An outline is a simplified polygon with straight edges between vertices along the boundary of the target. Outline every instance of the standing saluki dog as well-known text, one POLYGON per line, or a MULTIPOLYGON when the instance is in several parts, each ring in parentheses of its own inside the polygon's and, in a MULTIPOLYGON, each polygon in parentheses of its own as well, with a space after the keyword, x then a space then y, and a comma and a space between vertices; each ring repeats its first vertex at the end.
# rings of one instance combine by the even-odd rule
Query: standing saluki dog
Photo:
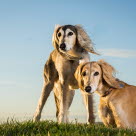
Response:
MULTIPOLYGON (((36 121, 40 120, 42 110, 45 103, 52 90, 54 91, 54 95, 56 104, 56 116, 59 123, 67 123, 68 121, 68 110, 72 102, 74 94, 74 90, 79 88, 76 80, 74 76, 75 71, 78 65, 83 62, 89 61, 89 56, 88 52, 96 54, 98 54, 94 51, 93 46, 91 40, 87 34, 84 30, 80 25, 67 25, 61 26, 57 25, 55 28, 52 40, 55 50, 51 53, 49 58, 46 63, 44 69, 44 82, 41 96, 39 100, 38 104, 33 120, 36 121)), ((87 121, 91 123, 95 122, 94 121, 93 108, 93 103, 92 96, 90 96, 84 95, 84 100, 87 111, 88 117, 87 121)))
POLYGON ((136 129, 136 86, 130 85, 126 83, 115 78, 114 74, 115 70, 111 65, 106 62, 102 60, 95 62, 89 62, 79 65, 76 72, 75 73, 75 77, 77 78, 79 85, 83 92, 88 94, 89 95, 94 92, 96 92, 100 95, 99 114, 103 122, 106 126, 110 126, 110 125, 119 127, 124 128, 136 129))

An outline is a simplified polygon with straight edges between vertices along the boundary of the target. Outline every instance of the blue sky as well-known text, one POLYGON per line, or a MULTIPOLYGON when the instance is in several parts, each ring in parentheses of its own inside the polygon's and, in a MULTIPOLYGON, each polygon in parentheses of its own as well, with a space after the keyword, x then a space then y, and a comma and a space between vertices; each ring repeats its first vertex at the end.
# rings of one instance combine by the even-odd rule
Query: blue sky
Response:
MULTIPOLYGON (((122 1, 114 0, 95 0, 77 0, 73 1, 71 0, 67 1, 59 0, 45 0, 47 1, 39 0, 19 0, 21 1, 15 0, 6 0, 4 1, 0 1, 0 95, 0 118, 5 118, 13 116, 17 116, 24 117, 28 116, 32 117, 36 107, 41 91, 43 80, 42 76, 44 64, 53 48, 51 41, 55 24, 65 25, 66 24, 82 24, 88 33, 95 45, 95 48, 102 54, 99 56, 91 55, 91 60, 105 59, 116 68, 118 72, 117 77, 126 82, 135 85, 136 83, 136 30, 136 0, 126 0, 122 1)), ((81 115, 85 116, 85 111, 80 93, 81 92, 77 91, 71 109, 71 115, 81 115), (79 107, 76 106, 78 103, 79 107)), ((43 111, 43 116, 50 115, 55 116, 55 109, 53 97, 52 93, 43 111)), ((95 96, 96 103, 98 103, 98 95, 95 96)))

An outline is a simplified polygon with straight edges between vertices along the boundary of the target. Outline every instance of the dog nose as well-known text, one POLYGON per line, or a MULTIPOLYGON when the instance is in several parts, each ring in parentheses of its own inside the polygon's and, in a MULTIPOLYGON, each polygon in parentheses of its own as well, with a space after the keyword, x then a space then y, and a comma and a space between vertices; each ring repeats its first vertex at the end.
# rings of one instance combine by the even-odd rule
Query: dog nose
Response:
POLYGON ((62 43, 60 46, 61 51, 62 50, 65 50, 66 46, 65 43, 62 43))
POLYGON ((92 86, 89 86, 85 87, 85 90, 86 92, 90 92, 92 88, 90 87, 92 86))

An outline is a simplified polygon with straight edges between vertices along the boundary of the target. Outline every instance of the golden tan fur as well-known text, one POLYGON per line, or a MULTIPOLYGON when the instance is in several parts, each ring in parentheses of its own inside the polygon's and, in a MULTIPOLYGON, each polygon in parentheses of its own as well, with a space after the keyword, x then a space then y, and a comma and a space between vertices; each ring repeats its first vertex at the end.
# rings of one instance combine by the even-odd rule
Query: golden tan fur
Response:
MULTIPOLYGON (((56 113, 57 119, 59 123, 64 122, 68 122, 68 110, 72 102, 74 95, 74 90, 79 88, 76 80, 74 76, 75 71, 80 62, 90 61, 89 60, 89 56, 88 51, 92 53, 98 54, 94 51, 92 43, 89 37, 82 27, 80 26, 74 26, 70 25, 60 26, 59 25, 55 27, 55 28, 52 41, 55 49, 50 55, 50 56, 45 65, 44 70, 44 83, 42 93, 33 119, 34 121, 38 121, 40 119, 42 110, 45 103, 51 91, 54 90, 54 94, 55 98, 57 112, 56 113)), ((83 94, 84 99, 87 110, 88 117, 87 121, 92 123, 94 120, 93 109, 92 107, 93 103, 92 96, 87 96, 83 94)))
POLYGON ((136 94, 136 86, 126 84, 126 83, 115 78, 114 73, 115 73, 115 69, 109 64, 102 60, 95 62, 90 62, 86 63, 83 65, 79 65, 77 70, 76 72, 77 74, 80 70, 80 75, 78 75, 78 83, 82 83, 81 85, 82 91, 86 93, 90 95, 92 92, 96 92, 100 95, 99 114, 103 122, 106 126, 110 126, 110 125, 119 127, 124 128, 136 129, 136 98, 135 100, 136 94), (85 92, 85 88, 86 84, 84 83, 89 83, 87 84, 91 86, 91 91, 89 92, 85 92), (83 78, 82 74, 85 70, 89 73, 83 78), (98 86, 94 87, 92 87, 96 85, 98 86), (97 74, 95 73, 98 72, 97 74))

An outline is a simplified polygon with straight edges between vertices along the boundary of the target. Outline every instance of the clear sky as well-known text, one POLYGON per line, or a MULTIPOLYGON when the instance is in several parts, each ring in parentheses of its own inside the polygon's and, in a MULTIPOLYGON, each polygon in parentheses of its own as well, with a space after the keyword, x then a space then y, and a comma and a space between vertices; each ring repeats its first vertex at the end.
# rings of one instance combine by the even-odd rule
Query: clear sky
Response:
MULTIPOLYGON (((10 117, 15 117, 19 116, 23 118, 28 117, 26 116, 32 117, 36 107, 42 89, 43 77, 42 78, 44 64, 53 48, 51 41, 55 24, 65 25, 66 24, 79 24, 83 25, 94 43, 96 49, 102 54, 99 56, 91 55, 91 60, 105 59, 116 68, 118 72, 117 77, 130 84, 136 85, 136 14, 136 0, 94 0, 70 0, 66 1, 62 0, 24 0, 4 0, 0 2, 0 119, 10 117)), ((78 116, 85 116, 85 110, 80 93, 81 92, 77 90, 71 109, 70 115, 78 116)), ((51 115, 55 116, 55 106, 52 92, 43 111, 43 116, 51 115)), ((95 99, 98 104, 98 96, 96 95, 95 99)))

